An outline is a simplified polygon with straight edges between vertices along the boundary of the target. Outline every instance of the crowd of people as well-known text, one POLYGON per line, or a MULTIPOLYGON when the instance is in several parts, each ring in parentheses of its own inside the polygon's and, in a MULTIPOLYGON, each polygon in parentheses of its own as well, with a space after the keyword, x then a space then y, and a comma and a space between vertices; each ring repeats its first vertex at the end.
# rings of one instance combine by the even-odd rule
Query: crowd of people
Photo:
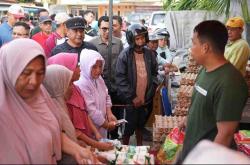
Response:
MULTIPOLYGON (((165 78, 173 61, 175 54, 169 50, 169 39, 170 35, 165 28, 149 34, 146 27, 141 24, 131 24, 126 31, 122 31, 122 18, 118 16, 101 16, 98 20, 98 31, 90 26, 95 16, 92 11, 86 11, 82 17, 71 17, 66 13, 57 13, 53 21, 46 9, 39 10, 39 26, 31 27, 23 21, 24 11, 17 3, 9 7, 7 21, 0 25, 0 74, 1 78, 0 83, 0 128, 1 132, 0 139, 0 163, 55 164, 71 163, 90 164, 100 163, 98 157, 87 146, 103 150, 113 150, 113 144, 101 140, 107 138, 116 139, 121 138, 124 145, 128 145, 131 137, 135 132, 137 145, 143 145, 143 139, 151 134, 145 129, 145 125, 152 112, 153 99, 157 87, 165 78), (119 130, 117 121, 123 118, 127 120, 124 131, 119 130), (111 29, 113 34, 111 44, 108 33, 111 29), (110 44, 112 45, 112 55, 107 51, 110 44), (113 27, 109 27, 109 19, 113 19, 113 27), (111 64, 107 58, 111 57, 111 64)), ((218 21, 203 21, 195 27, 192 42, 191 54, 196 62, 203 66, 197 78, 187 121, 183 121, 182 128, 186 127, 186 136, 179 161, 183 161, 187 155, 201 139, 208 139, 217 143, 230 147, 233 141, 233 135, 237 130, 241 115, 248 96, 247 84, 243 78, 250 50, 246 41, 241 38, 244 25, 243 19, 239 17, 229 18, 225 25, 218 21)))

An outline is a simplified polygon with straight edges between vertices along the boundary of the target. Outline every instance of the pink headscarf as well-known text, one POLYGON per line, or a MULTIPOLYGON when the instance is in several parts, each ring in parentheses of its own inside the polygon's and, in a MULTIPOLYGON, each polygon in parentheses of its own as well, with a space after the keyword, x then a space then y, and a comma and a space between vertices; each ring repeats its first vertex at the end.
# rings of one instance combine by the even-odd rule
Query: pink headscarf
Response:
POLYGON ((56 116, 57 109, 50 98, 46 90, 41 86, 35 97, 28 101, 21 98, 15 90, 15 84, 19 76, 28 63, 40 55, 45 59, 43 48, 36 42, 30 39, 16 39, 3 46, 0 50, 0 126, 0 164, 49 164, 54 163, 61 158, 61 148, 60 127, 58 122, 60 117, 56 116))
POLYGON ((76 134, 75 129, 72 122, 71 121, 66 103, 64 97, 68 89, 73 73, 72 71, 71 71, 67 68, 61 65, 59 65, 53 64, 55 65, 51 65, 47 66, 47 72, 43 83, 45 87, 48 91, 54 102, 60 110, 62 119, 62 128, 70 139, 76 142, 77 142, 76 134))
POLYGON ((78 54, 76 53, 59 53, 49 58, 48 59, 48 65, 55 64, 62 65, 66 67, 72 71, 74 71, 76 68, 78 61, 78 54))
MULTIPOLYGON (((71 98, 67 100, 69 114, 72 121, 75 127, 75 128, 79 129, 89 136, 90 136, 91 138, 92 134, 89 123, 88 114, 87 114, 85 101, 83 97, 79 88, 75 85, 73 85, 71 98)), ((60 53, 56 55, 49 58, 48 60, 48 64, 57 64, 62 65, 66 67, 70 70, 74 72, 77 66, 78 58, 78 54, 76 53, 60 53)))

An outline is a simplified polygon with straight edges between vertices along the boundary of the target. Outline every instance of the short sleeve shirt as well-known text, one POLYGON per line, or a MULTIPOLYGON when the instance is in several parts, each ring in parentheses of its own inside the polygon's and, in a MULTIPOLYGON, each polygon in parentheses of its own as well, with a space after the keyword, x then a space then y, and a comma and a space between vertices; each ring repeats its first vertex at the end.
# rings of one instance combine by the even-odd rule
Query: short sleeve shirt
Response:
POLYGON ((217 128, 216 123, 222 121, 240 121, 243 109, 247 99, 248 95, 248 89, 245 81, 240 73, 231 63, 227 63, 213 71, 208 72, 203 68, 200 72, 196 80, 192 97, 191 105, 189 111, 188 117, 186 134, 183 147, 183 153, 184 157, 200 140, 207 139, 213 141, 217 133, 217 128))
POLYGON ((0 25, 0 47, 4 44, 12 40, 12 32, 13 28, 6 22, 4 22, 4 23, 0 25))
POLYGON ((57 41, 63 38, 56 32, 53 32, 47 39, 45 43, 45 52, 47 57, 50 57, 52 49, 57 45, 60 45, 56 43, 58 42, 57 41))
POLYGON ((90 49, 93 50, 98 51, 96 47, 92 44, 88 42, 86 42, 84 41, 80 47, 73 47, 68 44, 66 40, 65 42, 61 44, 56 46, 56 47, 52 49, 51 56, 53 56, 57 54, 62 52, 71 53, 78 53, 78 63, 80 60, 80 55, 82 50, 86 48, 86 49, 90 49))
POLYGON ((103 78, 106 84, 109 89, 109 91, 114 92, 116 91, 115 77, 115 69, 118 56, 123 49, 123 45, 120 39, 116 38, 117 37, 112 37, 112 48, 111 65, 111 71, 108 70, 108 58, 109 54, 108 45, 104 42, 102 41, 100 36, 98 36, 89 41, 91 43, 97 47, 99 53, 101 54, 105 61, 105 64, 103 74, 103 78), (109 78, 110 76, 111 85, 109 88, 109 78))
POLYGON ((42 32, 38 32, 40 33, 36 33, 36 34, 32 36, 32 39, 39 43, 43 48, 45 52, 46 50, 46 48, 45 43, 49 36, 49 35, 46 34, 42 32))
POLYGON ((231 62, 241 73, 244 77, 246 73, 246 68, 248 59, 250 54, 250 49, 248 44, 245 40, 241 39, 238 40, 233 42, 230 42, 226 45, 225 50, 225 58, 231 62))

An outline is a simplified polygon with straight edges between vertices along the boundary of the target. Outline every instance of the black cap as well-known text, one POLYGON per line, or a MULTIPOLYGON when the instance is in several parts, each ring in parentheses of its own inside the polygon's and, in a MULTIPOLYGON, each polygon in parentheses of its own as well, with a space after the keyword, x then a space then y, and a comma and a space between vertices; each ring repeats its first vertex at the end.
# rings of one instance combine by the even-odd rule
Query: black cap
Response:
POLYGON ((86 22, 83 18, 79 17, 76 17, 68 19, 65 23, 67 28, 70 29, 80 29, 78 28, 82 29, 85 29, 86 25, 86 22))

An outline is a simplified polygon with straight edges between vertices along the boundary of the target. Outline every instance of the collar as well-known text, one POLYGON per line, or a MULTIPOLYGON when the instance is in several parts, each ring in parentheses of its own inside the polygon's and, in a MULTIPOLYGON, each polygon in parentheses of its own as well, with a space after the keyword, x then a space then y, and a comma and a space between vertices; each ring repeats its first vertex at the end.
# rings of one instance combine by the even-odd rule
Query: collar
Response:
POLYGON ((69 40, 67 39, 64 43, 66 44, 64 45, 70 49, 75 49, 83 47, 83 46, 85 42, 83 41, 81 45, 78 47, 72 47, 67 41, 69 40))
POLYGON ((41 31, 39 32, 41 37, 44 38, 48 38, 50 34, 47 34, 41 31))
POLYGON ((242 38, 239 39, 234 41, 228 41, 227 45, 230 46, 237 42, 241 40, 242 38))
MULTIPOLYGON (((101 36, 98 36, 97 41, 99 45, 104 44, 106 45, 106 43, 102 41, 101 36)), ((112 45, 116 44, 114 40, 114 37, 112 37, 112 45)))
POLYGON ((7 29, 8 27, 9 32, 10 31, 14 28, 10 26, 7 22, 6 20, 3 24, 4 24, 7 29))

